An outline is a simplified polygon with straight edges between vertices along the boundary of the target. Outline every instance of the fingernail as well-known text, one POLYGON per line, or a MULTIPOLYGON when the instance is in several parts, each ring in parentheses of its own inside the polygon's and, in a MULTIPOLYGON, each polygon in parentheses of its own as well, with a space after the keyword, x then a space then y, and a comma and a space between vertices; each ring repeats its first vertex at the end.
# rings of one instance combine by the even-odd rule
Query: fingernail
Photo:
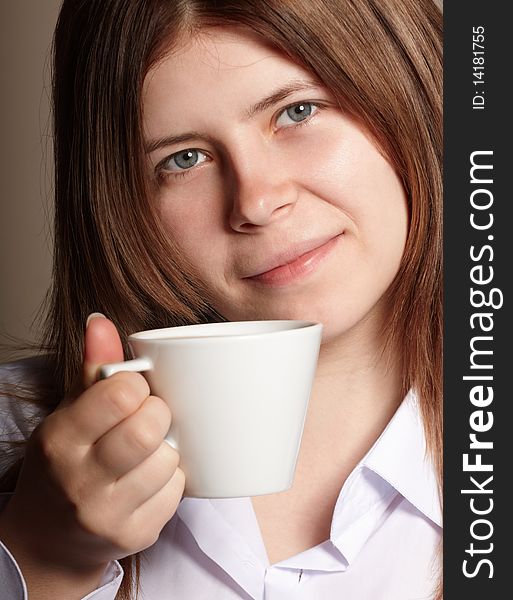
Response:
POLYGON ((106 318, 104 314, 98 312, 94 312, 89 315, 86 321, 86 328, 87 328, 91 320, 95 318, 106 318))

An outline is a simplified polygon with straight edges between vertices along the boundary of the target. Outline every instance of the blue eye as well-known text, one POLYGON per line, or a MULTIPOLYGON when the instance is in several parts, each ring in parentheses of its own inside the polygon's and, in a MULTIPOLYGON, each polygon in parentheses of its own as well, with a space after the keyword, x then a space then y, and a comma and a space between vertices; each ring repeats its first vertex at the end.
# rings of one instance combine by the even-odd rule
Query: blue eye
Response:
POLYGON ((276 126, 291 125, 305 121, 317 111, 318 107, 317 105, 311 102, 301 102, 296 104, 295 104, 288 107, 281 112, 276 122, 276 126))
POLYGON ((290 118, 296 122, 301 121, 310 116, 312 112, 312 106, 309 104, 298 104, 294 106, 287 109, 287 114, 290 118))
POLYGON ((161 163, 161 168, 166 171, 176 172, 190 169, 207 160, 207 155, 196 149, 185 149, 171 155, 161 163))

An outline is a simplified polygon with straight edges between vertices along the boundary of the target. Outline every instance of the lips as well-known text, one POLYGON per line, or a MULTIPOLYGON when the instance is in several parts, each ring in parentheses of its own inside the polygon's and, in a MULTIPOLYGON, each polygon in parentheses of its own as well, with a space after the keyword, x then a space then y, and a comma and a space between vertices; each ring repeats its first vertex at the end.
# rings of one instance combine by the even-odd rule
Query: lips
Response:
POLYGON ((336 234, 299 243, 288 248, 287 250, 279 252, 263 262, 243 278, 270 284, 281 284, 288 283, 297 278, 310 272, 327 256, 342 234, 336 234))

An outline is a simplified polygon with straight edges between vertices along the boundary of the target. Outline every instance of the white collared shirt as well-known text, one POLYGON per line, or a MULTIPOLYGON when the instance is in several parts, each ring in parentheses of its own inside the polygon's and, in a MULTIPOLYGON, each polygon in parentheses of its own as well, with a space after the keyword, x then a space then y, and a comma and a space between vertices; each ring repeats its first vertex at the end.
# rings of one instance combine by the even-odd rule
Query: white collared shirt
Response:
MULTIPOLYGON (((410 391, 377 441, 352 472, 342 487, 334 510, 329 540, 276 564, 270 566, 250 498, 216 500, 183 498, 175 515, 163 529, 157 542, 143 553, 141 564, 141 600, 336 600, 430 600, 437 581, 442 520, 436 481, 432 467, 425 457, 425 438, 415 395, 410 391)), ((0 580, 7 583, 0 591, 0 600, 27 600, 26 591, 21 572, 6 548, 0 545, 0 580)), ((123 577, 122 568, 114 561, 108 568, 100 588, 85 597, 89 600, 113 600, 123 577)))

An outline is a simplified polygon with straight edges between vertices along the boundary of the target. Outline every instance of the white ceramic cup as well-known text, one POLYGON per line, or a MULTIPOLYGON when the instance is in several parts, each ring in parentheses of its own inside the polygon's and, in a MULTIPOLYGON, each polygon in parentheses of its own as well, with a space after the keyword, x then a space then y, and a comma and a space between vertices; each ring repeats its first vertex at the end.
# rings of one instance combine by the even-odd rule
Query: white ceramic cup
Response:
POLYGON ((104 378, 120 371, 140 371, 148 381, 152 394, 160 397, 168 403, 172 414, 172 424, 166 439, 180 454, 180 465, 186 476, 185 497, 224 498, 259 495, 285 491, 292 486, 306 413, 316 368, 322 333, 322 324, 303 321, 278 320, 212 323, 145 331, 133 334, 127 339, 136 359, 102 366, 100 374, 104 378))

